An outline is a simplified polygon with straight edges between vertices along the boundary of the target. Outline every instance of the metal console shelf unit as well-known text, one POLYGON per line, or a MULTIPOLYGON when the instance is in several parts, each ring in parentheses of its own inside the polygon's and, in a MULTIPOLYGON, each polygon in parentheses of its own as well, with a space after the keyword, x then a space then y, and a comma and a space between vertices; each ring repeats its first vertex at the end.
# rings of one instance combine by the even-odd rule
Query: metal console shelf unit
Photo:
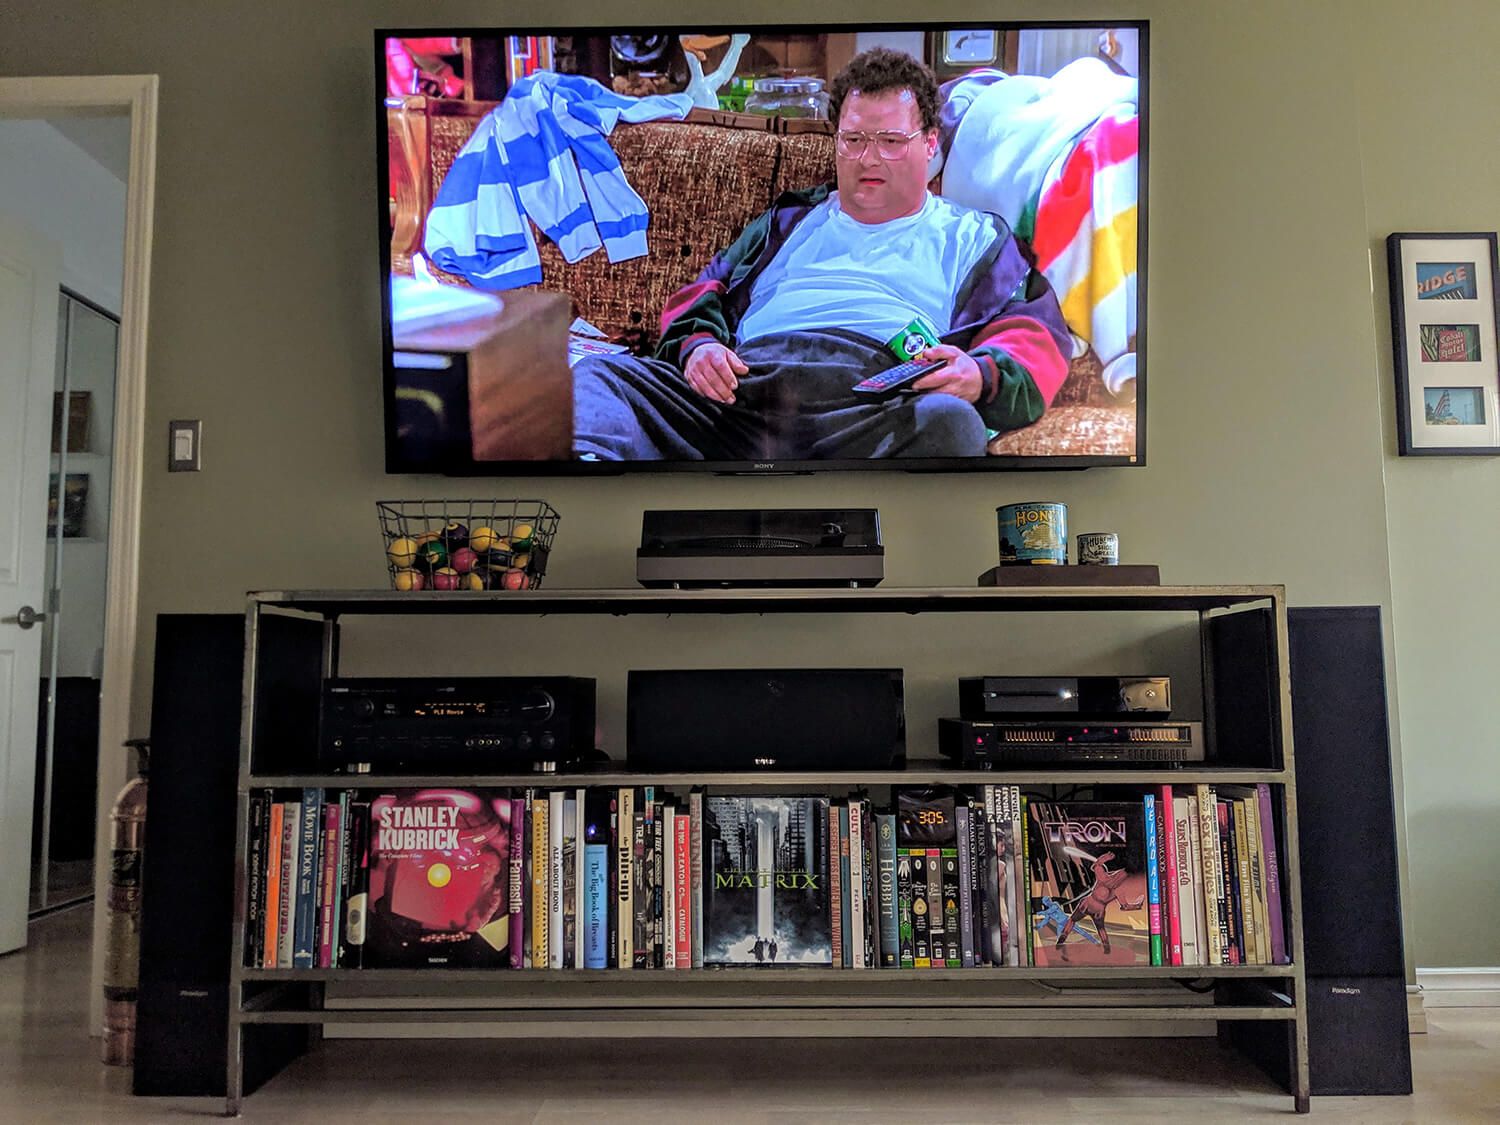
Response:
POLYGON ((1298 1113, 1309 1111, 1306 1002, 1284 587, 1216 587, 940 588, 817 590, 541 590, 492 592, 298 591, 253 592, 248 596, 235 862, 237 886, 231 966, 226 1111, 237 1116, 244 1095, 246 1039, 277 1025, 492 1023, 505 1034, 567 1038, 598 1036, 600 1023, 620 1037, 747 1036, 869 1037, 1014 1035, 1026 1021, 1044 1021, 1080 1035, 1123 1024, 1214 1022, 1221 1040, 1241 1046, 1287 1087, 1298 1113), (929 783, 974 784, 1002 781, 1021 785, 1267 783, 1276 791, 1291 964, 1136 968, 1066 967, 903 971, 766 969, 693 971, 270 970, 244 967, 248 806, 252 788, 361 786, 380 780, 407 786, 457 784, 503 787, 651 784, 670 790, 709 782, 737 787, 853 789, 929 783), (914 613, 1136 612, 1197 614, 1201 647, 1205 721, 1231 751, 1226 765, 1184 769, 963 770, 916 760, 905 770, 647 775, 613 772, 378 779, 369 775, 322 775, 305 770, 311 740, 321 679, 337 673, 339 620, 359 616, 432 615, 910 614, 914 613), (328 1006, 324 993, 329 982, 366 995, 357 1006, 328 1006))

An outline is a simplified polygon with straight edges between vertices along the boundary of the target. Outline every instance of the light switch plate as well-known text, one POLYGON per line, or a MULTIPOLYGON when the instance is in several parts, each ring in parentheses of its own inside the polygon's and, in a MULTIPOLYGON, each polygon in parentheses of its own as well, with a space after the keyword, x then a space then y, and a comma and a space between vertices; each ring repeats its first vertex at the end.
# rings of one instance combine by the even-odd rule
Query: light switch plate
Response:
POLYGON ((169 422, 169 471, 201 471, 201 420, 174 420, 169 422))

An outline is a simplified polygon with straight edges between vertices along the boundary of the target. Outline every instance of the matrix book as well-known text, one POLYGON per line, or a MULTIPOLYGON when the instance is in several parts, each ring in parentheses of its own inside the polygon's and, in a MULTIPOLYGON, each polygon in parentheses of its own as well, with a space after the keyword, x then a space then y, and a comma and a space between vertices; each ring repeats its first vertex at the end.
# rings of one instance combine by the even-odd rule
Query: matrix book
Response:
POLYGON ((370 808, 370 910, 363 959, 363 967, 505 967, 510 966, 508 900, 511 802, 505 790, 414 789, 393 791, 373 798, 370 808))
POLYGON ((708 797, 704 801, 703 842, 704 863, 703 904, 704 964, 714 966, 774 966, 797 965, 832 967, 830 900, 827 875, 827 832, 829 800, 825 797, 708 797))
POLYGON ((1035 966, 1079 965, 1146 965, 1151 964, 1144 809, 1140 802, 1051 802, 1039 801, 1029 803, 1029 867, 1035 966))

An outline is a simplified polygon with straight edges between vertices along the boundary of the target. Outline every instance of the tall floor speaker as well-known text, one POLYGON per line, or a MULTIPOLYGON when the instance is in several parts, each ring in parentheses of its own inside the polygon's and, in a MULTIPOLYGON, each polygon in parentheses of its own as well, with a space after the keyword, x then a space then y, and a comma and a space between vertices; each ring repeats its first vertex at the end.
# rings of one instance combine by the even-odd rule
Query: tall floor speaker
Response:
POLYGON ((1412 1087, 1383 644, 1379 607, 1292 608, 1289 612, 1290 661, 1305 959, 1307 976, 1310 1081, 1313 1095, 1410 1094, 1412 1087))
MULTIPOLYGON (((151 726, 151 756, 142 880, 141 948, 133 1090, 139 1095, 220 1096, 225 1095, 230 964, 235 880, 234 858, 245 624, 243 615, 165 614, 157 618, 151 726)), ((258 674, 282 689, 272 694, 289 703, 289 709, 266 717, 284 738, 314 733, 322 628, 319 622, 264 616, 258 674)), ((306 1049, 310 1034, 305 1026, 246 1026, 245 1047, 246 1089, 254 1088, 306 1049)))

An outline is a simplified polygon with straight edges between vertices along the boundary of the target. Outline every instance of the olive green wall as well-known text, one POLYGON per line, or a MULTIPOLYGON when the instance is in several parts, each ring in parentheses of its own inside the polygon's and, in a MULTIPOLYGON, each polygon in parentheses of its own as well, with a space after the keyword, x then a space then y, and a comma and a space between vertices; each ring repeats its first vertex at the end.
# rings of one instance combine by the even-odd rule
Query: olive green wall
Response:
MULTIPOLYGON (((32 0, 9 9, 0 43, 0 74, 157 73, 161 78, 138 674, 134 712, 146 729, 153 618, 159 611, 238 611, 245 588, 380 585, 372 501, 395 496, 545 495, 564 515, 548 586, 629 586, 643 506, 878 506, 885 529, 889 585, 967 584, 994 561, 993 507, 1036 496, 1068 502, 1076 524, 1119 529, 1126 561, 1158 561, 1170 583, 1284 582, 1295 604, 1391 604, 1381 367, 1368 263, 1367 181, 1406 159, 1397 146, 1420 131, 1415 124, 1392 137, 1359 109, 1365 92, 1399 106, 1414 72, 1394 55, 1406 8, 1351 3, 1011 0, 927 5, 923 18, 1151 19, 1149 465, 1140 469, 996 476, 845 475, 765 480, 663 476, 600 480, 449 481, 382 474, 370 28, 374 26, 558 22, 560 8, 542 3, 210 3, 32 0), (168 418, 204 419, 204 472, 167 475, 161 448, 168 418)), ((803 654, 809 635, 861 659, 892 650, 879 629, 830 620, 817 629, 728 623, 786 661, 803 654)), ((1458 805, 1463 779, 1444 770, 1422 778, 1414 847, 1436 862, 1445 834, 1426 814, 1458 805)), ((909 18, 909 4, 758 5, 754 20, 909 18)), ((426 640, 428 664, 452 671, 489 662, 509 641, 490 629, 464 646, 426 640)), ((631 8, 631 19, 711 23, 725 19, 722 5, 655 2, 631 8)), ((1429 4, 1423 17, 1434 74, 1442 52, 1470 50, 1478 72, 1496 38, 1435 33, 1429 4)), ((621 661, 667 660, 653 627, 607 634, 621 661)), ((596 659, 598 640, 570 628, 539 639, 559 664, 596 659)), ((1374 193, 1394 224, 1435 221, 1387 183, 1374 193)), ((594 0, 566 8, 569 23, 595 25, 621 19, 617 6, 594 0)), ((1089 651, 1092 667, 1152 648, 1129 637, 1089 651)), ((1483 226, 1445 183, 1436 192, 1458 226, 1483 226)), ((1433 929, 1417 959, 1432 965, 1461 954, 1433 929)), ((1019 630, 999 636, 1008 664, 1039 638, 1019 630)), ((1474 146, 1425 140, 1457 165, 1474 146)), ((1465 107, 1477 132, 1487 105, 1476 87, 1465 107)), ((931 641, 899 654, 912 669, 931 641)), ((1412 477, 1444 467, 1398 465, 1412 477)))
POLYGON ((1375 277, 1374 309, 1384 414, 1385 474, 1405 771, 1410 885, 1407 915, 1420 966, 1500 966, 1500 881, 1471 874, 1489 871, 1500 848, 1500 745, 1489 707, 1495 700, 1500 609, 1494 570, 1500 551, 1500 459, 1467 457, 1398 457, 1396 449, 1395 396, 1384 238, 1390 231, 1495 231, 1500 228, 1500 146, 1495 127, 1500 81, 1492 50, 1500 38, 1500 4, 1451 2, 1424 6, 1419 34, 1406 20, 1372 20, 1357 28, 1358 89, 1368 231, 1375 277))

